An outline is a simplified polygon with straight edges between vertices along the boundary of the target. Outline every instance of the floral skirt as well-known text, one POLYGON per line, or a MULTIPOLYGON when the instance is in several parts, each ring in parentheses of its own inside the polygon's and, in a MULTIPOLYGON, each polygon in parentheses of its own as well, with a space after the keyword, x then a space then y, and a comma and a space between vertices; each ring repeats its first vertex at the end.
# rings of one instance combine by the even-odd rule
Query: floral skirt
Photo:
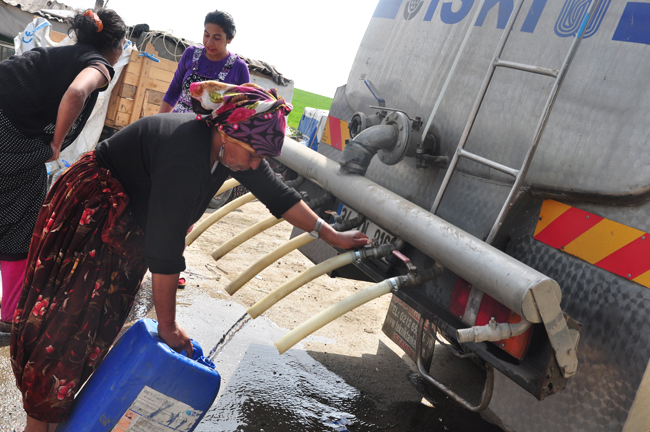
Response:
POLYGON ((121 184, 106 169, 99 167, 92 152, 84 156, 59 178, 49 193, 39 214, 30 247, 26 272, 20 299, 15 313, 11 338, 12 365, 17 385, 23 394, 23 405, 28 415, 41 421, 57 424, 66 420, 72 407, 74 394, 89 377, 106 354, 123 326, 147 268, 144 258, 144 234, 127 207, 129 200, 121 184))

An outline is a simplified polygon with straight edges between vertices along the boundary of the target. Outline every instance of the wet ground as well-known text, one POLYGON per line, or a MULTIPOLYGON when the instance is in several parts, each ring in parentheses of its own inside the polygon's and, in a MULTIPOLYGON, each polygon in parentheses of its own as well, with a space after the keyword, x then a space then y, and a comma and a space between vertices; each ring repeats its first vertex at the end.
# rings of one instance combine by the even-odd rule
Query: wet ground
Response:
MULTIPOLYGON (((307 432, 328 431, 352 432, 391 431, 395 432, 464 431, 498 432, 502 431, 476 414, 468 412, 439 391, 427 387, 414 369, 413 363, 379 331, 375 334, 363 327, 351 330, 377 341, 374 349, 361 349, 353 347, 349 334, 344 341, 341 333, 332 332, 332 337, 312 336, 280 356, 272 344, 288 331, 263 316, 246 324, 224 347, 215 359, 216 367, 223 379, 218 398, 195 431, 307 432)), ((178 319, 193 338, 199 342, 207 354, 222 336, 245 312, 245 307, 209 289, 205 279, 190 276, 187 288, 178 292, 178 319)), ((0 432, 11 432, 14 426, 24 422, 19 393, 15 386, 9 360, 9 335, 0 333, 0 432)), ((136 301, 127 325, 143 317, 155 318, 150 285, 146 282, 136 301)), ((464 380, 469 393, 479 395, 482 377, 464 373, 446 379, 456 382, 464 380)), ((437 348, 435 361, 441 365, 459 363, 442 349, 437 348)))
MULTIPOLYGON (((427 389, 415 373, 404 367, 406 362, 383 343, 378 344, 377 356, 365 355, 361 359, 305 350, 306 341, 283 355, 279 355, 272 343, 287 332, 263 316, 246 324, 225 346, 215 359, 216 367, 223 379, 218 398, 195 431, 243 431, 278 432, 303 431, 376 431, 380 430, 413 432, 436 431, 474 431, 497 432, 501 430, 483 420, 480 416, 466 411, 440 393, 427 389), (377 371, 377 376, 373 380, 363 379, 364 374, 339 366, 347 364, 377 371), (414 390, 418 387, 426 397, 415 391, 403 396, 394 393, 405 384, 414 390)), ((246 311, 242 306, 233 302, 212 298, 195 288, 179 292, 179 319, 194 339, 200 342, 207 354, 221 337, 246 311)), ((0 334, 0 393, 2 397, 0 408, 0 432, 11 432, 15 424, 22 423, 20 395, 14 386, 8 356, 8 335, 0 334)), ((153 317, 150 288, 145 285, 132 312, 130 322, 146 316, 153 317)))

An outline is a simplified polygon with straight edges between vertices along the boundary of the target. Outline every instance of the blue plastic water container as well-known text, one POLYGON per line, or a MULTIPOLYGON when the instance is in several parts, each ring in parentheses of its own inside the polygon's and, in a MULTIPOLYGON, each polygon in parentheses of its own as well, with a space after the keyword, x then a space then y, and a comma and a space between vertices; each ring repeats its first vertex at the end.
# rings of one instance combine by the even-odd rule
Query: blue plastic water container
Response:
POLYGON ((213 369, 174 351, 158 337, 156 320, 142 319, 135 323, 117 342, 77 396, 74 408, 68 421, 57 427, 57 432, 150 431, 176 431, 189 432, 194 430, 216 398, 221 382, 221 376, 213 369))

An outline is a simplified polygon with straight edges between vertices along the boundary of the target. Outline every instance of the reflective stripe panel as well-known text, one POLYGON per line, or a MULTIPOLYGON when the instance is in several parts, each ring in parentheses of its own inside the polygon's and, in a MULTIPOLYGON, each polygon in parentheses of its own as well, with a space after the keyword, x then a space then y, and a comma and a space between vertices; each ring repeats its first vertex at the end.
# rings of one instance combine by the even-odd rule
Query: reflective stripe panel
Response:
POLYGON ((602 219, 599 223, 574 240, 564 248, 564 252, 577 256, 586 261, 592 264, 597 263, 641 236, 645 233, 635 229, 607 219, 602 219))
MULTIPOLYGON (((571 207, 554 220, 544 229, 539 232, 534 238, 557 249, 563 249, 570 243, 586 232, 603 219, 603 218, 586 212, 576 208, 571 207)), ((544 220, 547 216, 540 212, 540 217, 544 220)))
POLYGON ((554 220, 572 207, 553 200, 546 200, 543 204, 542 210, 540 214, 534 235, 535 237, 541 231, 554 221, 554 220))
POLYGON ((328 118, 320 142, 330 145, 340 150, 343 150, 345 146, 345 141, 350 139, 348 127, 348 123, 332 116, 328 116, 328 118))
POLYGON ((552 200, 546 200, 543 204, 535 231, 534 238, 550 246, 568 253, 605 270, 650 288, 650 236, 645 232, 552 200))

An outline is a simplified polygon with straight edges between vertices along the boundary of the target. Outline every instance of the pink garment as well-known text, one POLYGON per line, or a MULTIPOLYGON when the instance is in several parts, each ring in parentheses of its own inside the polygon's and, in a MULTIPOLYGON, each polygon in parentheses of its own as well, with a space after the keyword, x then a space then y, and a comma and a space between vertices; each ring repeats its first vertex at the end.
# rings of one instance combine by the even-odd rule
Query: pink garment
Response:
POLYGON ((27 259, 17 261, 0 261, 0 272, 2 280, 2 291, 1 314, 0 318, 2 321, 9 322, 13 321, 14 313, 21 293, 21 289, 25 273, 27 263, 27 259))

